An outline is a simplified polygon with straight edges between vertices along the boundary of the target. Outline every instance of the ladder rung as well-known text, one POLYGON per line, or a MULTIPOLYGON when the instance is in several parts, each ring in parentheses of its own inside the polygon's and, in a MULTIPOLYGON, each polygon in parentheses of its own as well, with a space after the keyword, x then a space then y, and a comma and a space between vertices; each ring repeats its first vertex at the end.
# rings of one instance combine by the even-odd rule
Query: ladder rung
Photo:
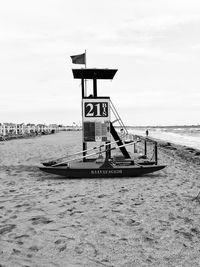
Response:
POLYGON ((115 120, 111 122, 114 123, 120 120, 118 119, 115 120))

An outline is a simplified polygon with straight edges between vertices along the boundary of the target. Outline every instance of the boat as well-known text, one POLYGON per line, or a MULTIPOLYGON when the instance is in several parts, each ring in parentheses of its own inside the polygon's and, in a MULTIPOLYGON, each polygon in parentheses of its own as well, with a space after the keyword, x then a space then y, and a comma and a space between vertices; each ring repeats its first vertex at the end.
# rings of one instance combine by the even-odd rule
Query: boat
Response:
POLYGON ((82 101, 82 150, 71 155, 64 156, 61 158, 49 161, 43 162, 39 168, 44 172, 61 176, 65 178, 119 178, 139 177, 146 174, 158 171, 166 167, 167 166, 158 164, 158 153, 157 142, 148 137, 132 136, 131 139, 129 133, 111 100, 109 96, 98 96, 97 91, 97 80, 112 80, 117 72, 117 69, 106 69, 84 68, 72 69, 74 79, 81 79, 82 101), (93 81, 93 93, 88 96, 86 90, 85 81, 90 79, 93 81), (148 153, 148 145, 150 143, 153 148, 153 155, 149 160, 148 153), (143 146, 144 153, 137 153, 137 146, 143 146), (134 149, 134 158, 128 150, 128 146, 132 146, 134 149), (112 122, 111 118, 114 114, 115 119, 112 122), (119 126, 113 126, 118 121, 119 126), (125 140, 127 136, 129 136, 129 140, 125 140), (97 147, 92 145, 98 143, 97 147), (112 153, 117 151, 117 153, 112 153))

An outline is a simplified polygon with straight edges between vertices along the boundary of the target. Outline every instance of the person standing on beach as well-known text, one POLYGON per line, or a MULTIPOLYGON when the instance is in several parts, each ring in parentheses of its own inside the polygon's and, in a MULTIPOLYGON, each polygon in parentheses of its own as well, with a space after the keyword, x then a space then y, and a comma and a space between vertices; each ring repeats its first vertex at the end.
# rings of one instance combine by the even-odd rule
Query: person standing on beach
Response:
POLYGON ((148 128, 146 131, 146 137, 148 137, 149 133, 148 128))

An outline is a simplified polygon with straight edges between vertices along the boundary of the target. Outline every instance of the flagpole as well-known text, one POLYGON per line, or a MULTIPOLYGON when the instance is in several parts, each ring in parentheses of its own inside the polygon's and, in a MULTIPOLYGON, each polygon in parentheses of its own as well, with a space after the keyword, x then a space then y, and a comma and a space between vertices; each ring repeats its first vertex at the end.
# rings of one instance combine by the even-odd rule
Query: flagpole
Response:
MULTIPOLYGON (((85 78, 85 96, 87 96, 87 80, 85 78)), ((85 51, 85 70, 87 66, 86 63, 86 49, 85 51)))
POLYGON ((86 67, 86 49, 85 51, 85 69, 86 67))

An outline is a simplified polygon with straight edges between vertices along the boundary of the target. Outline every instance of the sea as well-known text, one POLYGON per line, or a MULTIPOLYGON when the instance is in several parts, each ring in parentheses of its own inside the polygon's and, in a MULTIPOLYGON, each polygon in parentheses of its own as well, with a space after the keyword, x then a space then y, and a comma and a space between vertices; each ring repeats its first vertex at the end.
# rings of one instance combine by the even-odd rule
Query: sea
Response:
POLYGON ((156 127, 145 127, 147 128, 141 127, 128 127, 128 132, 131 134, 139 135, 141 136, 145 136, 146 134, 146 130, 148 130, 148 136, 156 139, 165 141, 180 145, 181 145, 194 148, 200 150, 200 125, 198 126, 182 126, 176 127, 178 126, 156 127))

